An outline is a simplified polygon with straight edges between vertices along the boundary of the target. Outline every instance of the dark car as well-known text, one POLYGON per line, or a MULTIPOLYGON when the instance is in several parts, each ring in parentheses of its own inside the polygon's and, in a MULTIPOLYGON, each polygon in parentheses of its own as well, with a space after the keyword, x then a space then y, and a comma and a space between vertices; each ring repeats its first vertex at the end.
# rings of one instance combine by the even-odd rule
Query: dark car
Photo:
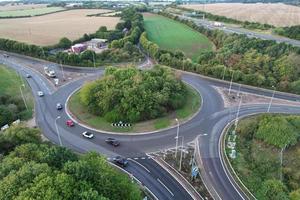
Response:
POLYGON ((108 138, 104 141, 109 144, 110 144, 115 147, 120 145, 120 142, 117 140, 113 138, 108 138))
POLYGON ((61 103, 57 103, 56 106, 57 110, 61 110, 63 107, 61 103))
POLYGON ((113 160, 114 163, 122 167, 126 167, 128 164, 128 160, 127 159, 120 156, 116 156, 118 157, 114 157, 113 160))

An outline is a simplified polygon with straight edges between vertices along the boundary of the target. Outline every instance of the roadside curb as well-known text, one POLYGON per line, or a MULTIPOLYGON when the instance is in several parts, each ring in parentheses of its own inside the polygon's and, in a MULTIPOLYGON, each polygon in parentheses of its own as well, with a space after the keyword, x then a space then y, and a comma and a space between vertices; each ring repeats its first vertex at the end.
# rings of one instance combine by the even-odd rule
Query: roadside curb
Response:
POLYGON ((179 172, 166 162, 163 160, 159 158, 156 158, 152 157, 153 160, 157 163, 166 171, 170 174, 171 174, 173 178, 175 178, 178 183, 188 192, 191 197, 195 200, 201 199, 204 200, 204 199, 195 189, 186 179, 186 178, 182 176, 179 172))

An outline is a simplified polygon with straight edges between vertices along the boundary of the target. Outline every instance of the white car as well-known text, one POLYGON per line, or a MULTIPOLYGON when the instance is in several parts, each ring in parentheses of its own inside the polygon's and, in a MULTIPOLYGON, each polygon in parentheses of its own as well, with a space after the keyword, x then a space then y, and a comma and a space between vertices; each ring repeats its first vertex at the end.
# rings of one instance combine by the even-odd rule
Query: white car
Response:
POLYGON ((38 91, 37 93, 39 97, 45 96, 44 95, 44 93, 42 91, 38 91))
POLYGON ((87 132, 89 131, 84 131, 82 134, 83 136, 90 139, 94 137, 93 133, 87 132))

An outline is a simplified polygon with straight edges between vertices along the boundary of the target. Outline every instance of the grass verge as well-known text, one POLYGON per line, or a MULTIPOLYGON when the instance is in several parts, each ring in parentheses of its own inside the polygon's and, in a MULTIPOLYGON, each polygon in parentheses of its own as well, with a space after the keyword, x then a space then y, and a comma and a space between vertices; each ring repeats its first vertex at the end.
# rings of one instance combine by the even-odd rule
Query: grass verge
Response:
POLYGON ((107 122, 103 117, 96 116, 90 113, 80 102, 79 92, 74 93, 69 100, 68 107, 70 111, 78 120, 87 125, 94 128, 107 131, 116 132, 142 132, 153 131, 169 127, 176 124, 175 118, 178 118, 180 122, 186 121, 188 119, 197 112, 200 106, 201 102, 201 98, 199 93, 195 89, 188 85, 188 91, 186 99, 186 104, 182 108, 175 111, 166 116, 156 119, 141 122, 133 124, 131 127, 122 128, 116 127, 111 126, 111 123, 107 122))
POLYGON ((26 81, 15 71, 3 65, 0 65, 0 96, 3 95, 9 95, 13 97, 15 99, 22 99, 21 91, 21 89, 24 96, 24 99, 26 104, 28 108, 28 110, 20 111, 22 112, 20 115, 22 120, 26 120, 31 118, 33 113, 34 103, 33 97, 31 91, 31 89, 26 81))

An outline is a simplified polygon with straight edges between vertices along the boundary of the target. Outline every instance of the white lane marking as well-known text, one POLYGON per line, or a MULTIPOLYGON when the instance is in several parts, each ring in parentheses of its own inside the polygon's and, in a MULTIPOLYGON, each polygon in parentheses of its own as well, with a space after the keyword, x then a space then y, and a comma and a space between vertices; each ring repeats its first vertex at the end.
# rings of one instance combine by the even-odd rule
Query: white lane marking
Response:
POLYGON ((127 159, 130 160, 140 166, 144 169, 149 173, 150 173, 150 170, 140 163, 130 158, 127 159))
POLYGON ((141 157, 141 159, 145 159, 145 157, 141 157))
POLYGON ((164 186, 167 191, 173 196, 174 196, 174 195, 168 187, 163 183, 162 182, 158 177, 157 180, 160 184, 164 186))
POLYGON ((136 157, 132 159, 137 160, 140 159, 136 157))

